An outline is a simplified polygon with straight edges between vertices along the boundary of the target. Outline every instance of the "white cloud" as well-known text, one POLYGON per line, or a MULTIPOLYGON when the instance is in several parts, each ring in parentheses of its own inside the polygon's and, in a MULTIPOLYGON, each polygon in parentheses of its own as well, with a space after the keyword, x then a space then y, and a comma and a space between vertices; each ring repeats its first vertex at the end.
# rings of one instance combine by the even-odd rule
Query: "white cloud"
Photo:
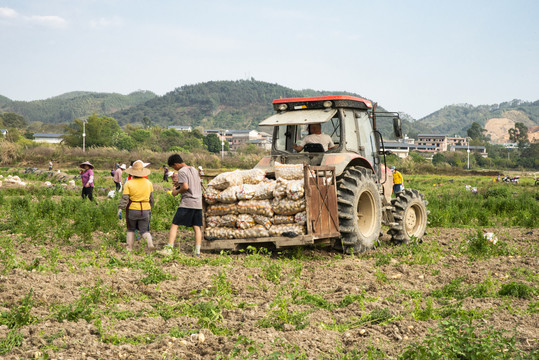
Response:
POLYGON ((57 28, 65 28, 67 25, 67 21, 61 17, 57 16, 32 16, 25 18, 31 23, 36 24, 48 27, 57 28))
POLYGON ((14 10, 10 8, 0 8, 0 17, 11 18, 13 18, 17 16, 17 12, 14 10))

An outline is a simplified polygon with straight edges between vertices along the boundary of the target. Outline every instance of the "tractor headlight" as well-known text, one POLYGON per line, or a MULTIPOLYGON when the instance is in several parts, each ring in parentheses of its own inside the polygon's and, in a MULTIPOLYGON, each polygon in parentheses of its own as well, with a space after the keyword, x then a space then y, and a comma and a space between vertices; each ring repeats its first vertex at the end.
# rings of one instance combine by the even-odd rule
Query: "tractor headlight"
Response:
POLYGON ((325 108, 329 108, 332 107, 333 104, 332 101, 324 101, 323 105, 325 108))
POLYGON ((279 111, 283 111, 287 110, 288 106, 287 104, 283 103, 278 105, 278 109, 279 111))

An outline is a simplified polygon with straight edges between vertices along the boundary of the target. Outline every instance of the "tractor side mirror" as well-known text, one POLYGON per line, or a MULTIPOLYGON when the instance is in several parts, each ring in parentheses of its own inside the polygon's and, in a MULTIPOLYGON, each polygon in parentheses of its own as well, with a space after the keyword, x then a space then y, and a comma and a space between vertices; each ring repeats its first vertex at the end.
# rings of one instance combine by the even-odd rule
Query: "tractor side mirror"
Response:
POLYGON ((393 119, 393 126, 394 134, 396 138, 401 138, 402 136, 402 132, 401 119, 398 117, 394 118, 393 119))

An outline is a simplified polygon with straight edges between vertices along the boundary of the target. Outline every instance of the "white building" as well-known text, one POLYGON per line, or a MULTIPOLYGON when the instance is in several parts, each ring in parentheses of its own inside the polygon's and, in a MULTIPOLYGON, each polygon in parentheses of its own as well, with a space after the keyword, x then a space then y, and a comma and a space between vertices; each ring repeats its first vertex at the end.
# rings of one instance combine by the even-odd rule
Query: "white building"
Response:
POLYGON ((33 134, 34 138, 34 142, 48 143, 57 144, 61 143, 63 141, 62 137, 63 135, 62 134, 50 133, 35 133, 33 134))

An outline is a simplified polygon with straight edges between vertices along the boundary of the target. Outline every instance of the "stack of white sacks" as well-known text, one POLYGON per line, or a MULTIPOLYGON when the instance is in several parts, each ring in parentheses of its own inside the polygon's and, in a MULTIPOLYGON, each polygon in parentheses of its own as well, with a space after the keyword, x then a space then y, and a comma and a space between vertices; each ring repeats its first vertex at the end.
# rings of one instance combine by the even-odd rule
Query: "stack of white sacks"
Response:
POLYGON ((209 183, 204 195, 205 200, 208 205, 205 212, 206 220, 205 238, 210 239, 233 239, 261 237, 290 236, 305 234, 306 215, 305 206, 303 164, 292 165, 275 163, 275 180, 266 179, 264 170, 257 169, 247 170, 238 170, 220 174, 209 183))
POLYGON ((23 181, 17 176, 8 175, 4 180, 5 181, 3 182, 16 184, 22 186, 26 186, 27 184, 27 183, 23 181))

